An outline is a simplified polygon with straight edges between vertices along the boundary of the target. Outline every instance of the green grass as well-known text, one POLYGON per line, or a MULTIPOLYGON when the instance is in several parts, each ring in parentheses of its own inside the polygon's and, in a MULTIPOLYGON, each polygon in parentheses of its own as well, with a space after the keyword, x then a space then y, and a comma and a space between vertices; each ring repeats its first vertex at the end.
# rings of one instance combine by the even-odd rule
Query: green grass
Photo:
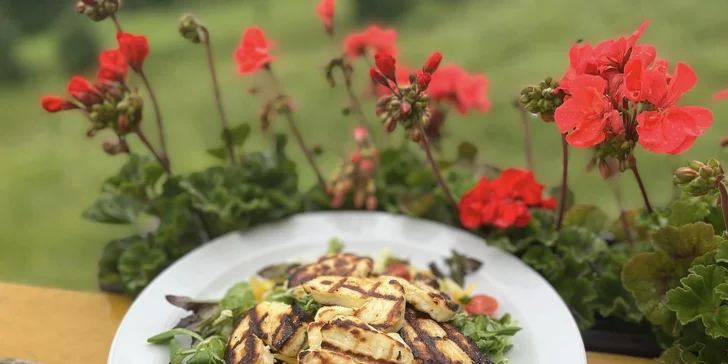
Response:
MULTIPOLYGON (((448 6, 449 1, 422 1, 419 7, 397 25, 403 62, 417 67, 435 49, 444 53, 445 63, 454 62, 473 72, 486 72, 491 83, 488 93, 494 105, 489 113, 450 118, 446 127, 450 137, 444 145, 451 155, 455 144, 466 139, 478 145, 481 157, 501 167, 523 166, 521 123, 509 100, 524 86, 548 75, 559 77, 566 68, 568 47, 579 37, 593 43, 633 31, 647 17, 652 22, 641 41, 656 44, 659 54, 672 62, 683 61, 693 66, 700 78, 697 88, 683 99, 685 103, 714 107, 715 125, 688 153, 675 157, 638 152, 640 167, 655 205, 665 204, 671 193, 670 171, 686 160, 721 156, 718 141, 728 130, 722 120, 728 113, 728 103, 712 105, 711 93, 728 85, 728 37, 723 26, 728 2, 667 0, 657 6, 651 1, 622 0, 608 2, 515 0, 511 1, 463 1, 448 6)), ((1 87, 0 150, 0 280, 84 290, 95 290, 96 260, 106 240, 128 234, 131 229, 90 223, 79 216, 94 199, 104 178, 118 170, 124 159, 108 157, 99 148, 107 134, 86 139, 86 121, 72 113, 48 115, 40 107, 38 99, 43 94, 64 92, 67 76, 58 74, 54 65, 54 38, 49 34, 25 40, 19 53, 33 77, 23 85, 1 87)), ((125 30, 149 35, 152 50, 146 67, 163 109, 173 168, 180 173, 202 168, 213 162, 202 150, 216 144, 219 127, 211 96, 203 49, 186 42, 176 33, 176 21, 183 10, 194 10, 211 28, 226 108, 234 123, 248 121, 257 126, 258 100, 245 92, 257 78, 236 76, 232 55, 243 29, 252 23, 263 27, 278 44, 275 69, 286 90, 294 97, 306 140, 329 148, 319 161, 329 172, 348 145, 342 142, 354 123, 339 112, 345 101, 344 90, 328 88, 321 67, 340 49, 327 38, 313 10, 316 1, 267 1, 268 9, 240 0, 232 2, 217 1, 176 11, 162 10, 121 15, 125 30)), ((585 173, 588 151, 572 151, 570 182, 579 202, 596 203, 612 213, 617 208, 611 191, 596 173, 585 173)), ((531 124, 538 177, 546 184, 559 184, 560 169, 560 139, 555 127, 536 120, 531 124)), ((353 29, 348 1, 340 0, 337 18, 339 35, 353 29)), ((628 206, 637 207, 642 203, 631 175, 624 176, 624 188, 628 206)), ((97 25, 109 48, 114 46, 112 23, 106 22, 97 25)), ((292 147, 307 186, 314 181, 300 154, 292 147)), ((357 64, 357 85, 365 85, 366 63, 357 64)), ((143 125, 148 134, 155 132, 150 106, 143 125)), ((260 133, 255 133, 248 147, 255 148, 266 144, 260 133)), ((275 129, 283 131, 285 125, 274 122, 275 129)), ((384 133, 377 134, 378 140, 386 141, 384 133)), ((141 150, 139 143, 132 143, 132 149, 141 150)), ((374 111, 370 101, 366 109, 374 111)))

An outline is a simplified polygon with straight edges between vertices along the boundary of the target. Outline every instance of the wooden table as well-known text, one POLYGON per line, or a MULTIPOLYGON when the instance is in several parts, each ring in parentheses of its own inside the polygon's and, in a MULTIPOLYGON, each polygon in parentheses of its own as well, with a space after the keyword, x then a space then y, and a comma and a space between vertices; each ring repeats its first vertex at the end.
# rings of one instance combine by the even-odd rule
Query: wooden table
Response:
MULTIPOLYGON (((131 302, 129 298, 119 295, 79 292, 11 284, 0 283, 0 357, 21 359, 48 364, 102 364, 106 362, 110 345, 116 330, 131 302)), ((588 364, 648 364, 650 360, 590 352, 588 356, 588 364)))

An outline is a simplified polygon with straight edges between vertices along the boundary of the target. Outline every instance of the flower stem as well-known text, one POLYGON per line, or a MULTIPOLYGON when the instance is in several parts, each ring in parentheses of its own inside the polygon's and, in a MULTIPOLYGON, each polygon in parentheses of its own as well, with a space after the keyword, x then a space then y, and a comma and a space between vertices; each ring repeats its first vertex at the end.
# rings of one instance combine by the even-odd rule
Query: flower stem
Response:
POLYGON ((307 147, 294 119, 293 114, 290 109, 286 113, 286 118, 288 122, 292 132, 304 154, 309 163, 314 171, 319 184, 322 188, 326 189, 326 183, 320 170, 311 152, 307 147))
POLYGON ((426 154, 427 159, 432 169, 438 183, 448 201, 454 206, 457 206, 455 199, 446 184, 439 168, 433 157, 430 145, 426 134, 425 133, 424 129, 420 123, 417 123, 417 127, 419 128, 422 135, 422 140, 421 144, 426 154))
POLYGON ((566 203, 568 188, 568 144, 566 138, 566 134, 562 134, 562 181, 561 185, 559 207, 558 218, 556 228, 557 232, 561 229, 566 208, 566 203))
POLYGON ((720 166, 721 174, 717 177, 717 181, 716 183, 719 189, 720 193, 720 199, 724 222, 727 230, 728 228, 728 191, 723 181, 725 176, 722 165, 720 166))
POLYGON ((653 209, 650 203, 645 187, 638 170, 637 166, 637 162, 635 158, 631 156, 630 161, 630 166, 638 185, 643 197, 646 210, 649 214, 653 214, 653 209))
POLYGON ((372 129, 371 124, 369 120, 364 113, 360 101, 353 90, 352 85, 351 73, 346 71, 344 68, 346 66, 342 65, 342 73, 345 79, 345 84, 347 93, 351 107, 352 111, 356 114, 360 124, 366 128, 370 137, 371 137, 372 133, 372 129))
POLYGON ((517 98, 514 103, 519 110, 523 125, 524 148, 527 167, 529 170, 533 170, 533 160, 531 140, 530 136, 529 119, 528 114, 523 105, 522 106, 520 102, 517 98))
POLYGON ((634 240, 632 236, 631 229, 624 207, 622 191, 621 187, 618 180, 613 183, 614 188, 615 196, 620 214, 621 223, 623 227, 625 239, 629 242, 630 245, 634 246, 634 240))
POLYGON ((157 127, 159 135, 161 146, 162 156, 163 160, 166 165, 166 169, 170 169, 170 161, 168 156, 168 152, 166 146, 165 136, 160 108, 155 94, 142 68, 138 73, 142 80, 150 96, 155 112, 157 127))
POLYGON ((116 14, 112 14, 111 17, 115 25, 117 32, 122 32, 122 29, 120 23, 116 14))
POLYGON ((157 152, 146 137, 146 136, 139 128, 136 133, 144 145, 150 150, 157 161, 159 162, 166 172, 166 173, 171 175, 171 170, 169 164, 165 163, 165 160, 157 152))
POLYGON ((223 107, 220 89, 216 73, 211 42, 210 34, 207 28, 203 26, 201 28, 204 35, 204 43, 206 50, 209 68, 213 84, 213 88, 216 104, 223 130, 223 136, 228 157, 232 165, 236 165, 232 134, 230 130, 226 115, 223 107))
MULTIPOLYGON (((292 132, 310 165, 314 171, 319 184, 324 189, 326 189, 326 182, 317 164, 313 155, 307 146, 299 130, 291 109, 289 105, 285 112, 287 121, 292 132)), ((268 73, 275 88, 279 95, 284 95, 269 63, 265 68, 268 73)))

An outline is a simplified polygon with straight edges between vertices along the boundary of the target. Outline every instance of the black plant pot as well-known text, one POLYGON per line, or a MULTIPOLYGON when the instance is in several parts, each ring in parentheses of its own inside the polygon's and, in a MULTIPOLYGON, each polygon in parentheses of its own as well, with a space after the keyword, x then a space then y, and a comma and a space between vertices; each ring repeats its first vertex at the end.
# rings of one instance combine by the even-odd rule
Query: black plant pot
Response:
POLYGON ((653 358, 657 357, 661 354, 662 350, 658 344, 649 324, 645 324, 641 325, 628 323, 617 319, 608 318, 606 319, 598 319, 596 324, 590 329, 581 331, 581 335, 587 351, 617 354, 648 358, 653 358))

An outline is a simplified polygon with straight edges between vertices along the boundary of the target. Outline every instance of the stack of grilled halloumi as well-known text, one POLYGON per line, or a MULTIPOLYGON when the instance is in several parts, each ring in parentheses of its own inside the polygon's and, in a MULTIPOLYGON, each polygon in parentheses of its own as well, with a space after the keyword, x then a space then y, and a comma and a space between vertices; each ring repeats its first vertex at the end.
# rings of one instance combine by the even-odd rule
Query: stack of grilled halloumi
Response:
POLYGON ((288 282, 291 288, 299 285, 317 302, 323 306, 314 317, 294 306, 275 302, 261 302, 242 317, 231 335, 226 348, 226 363, 231 364, 264 364, 275 363, 277 359, 290 363, 312 364, 379 363, 383 364, 438 363, 486 364, 491 363, 472 341, 447 322, 454 317, 459 308, 450 298, 424 281, 408 281, 402 278, 387 276, 372 276, 372 259, 349 254, 337 254, 323 257, 315 263, 298 267, 291 274, 288 282))

